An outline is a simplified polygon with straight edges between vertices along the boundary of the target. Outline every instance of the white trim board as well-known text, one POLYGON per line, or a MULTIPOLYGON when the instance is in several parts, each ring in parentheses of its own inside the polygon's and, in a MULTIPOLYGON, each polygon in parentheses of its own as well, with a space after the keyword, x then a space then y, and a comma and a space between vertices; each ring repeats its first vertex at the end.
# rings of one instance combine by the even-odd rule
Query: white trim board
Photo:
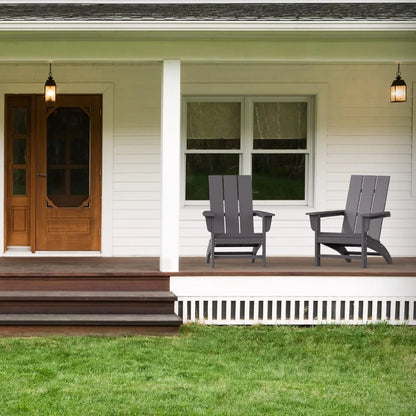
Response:
POLYGON ((234 31, 245 31, 249 32, 256 31, 274 31, 278 32, 283 31, 307 31, 311 32, 326 31, 360 31, 365 32, 384 31, 388 32, 397 31, 414 31, 416 28, 416 22, 390 21, 331 21, 309 22, 296 21, 274 22, 266 22, 248 21, 244 22, 228 21, 203 21, 199 22, 183 21, 167 22, 169 21, 154 21, 150 22, 142 21, 138 22, 118 21, 74 21, 70 22, 58 21, 8 21, 2 22, 0 31, 52 31, 145 31, 159 31, 163 32, 170 31, 187 31, 191 32, 206 31, 212 32, 219 31, 233 32, 234 31))
POLYGON ((171 281, 171 289, 178 299, 175 305, 175 312, 182 318, 184 323, 191 322, 218 325, 297 325, 340 324, 359 325, 380 322, 387 322, 393 325, 416 325, 416 277, 378 276, 172 276, 171 281))

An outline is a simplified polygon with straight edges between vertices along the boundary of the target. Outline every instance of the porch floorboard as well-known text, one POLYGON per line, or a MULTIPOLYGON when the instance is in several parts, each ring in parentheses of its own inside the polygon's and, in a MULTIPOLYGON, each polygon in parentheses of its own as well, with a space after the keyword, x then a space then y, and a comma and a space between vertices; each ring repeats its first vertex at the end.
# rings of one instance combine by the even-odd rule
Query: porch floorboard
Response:
POLYGON ((416 276, 416 257, 401 257, 393 258, 393 264, 389 265, 382 258, 369 258, 368 263, 368 268, 362 269, 358 260, 347 263, 342 259, 323 259, 321 267, 315 267, 313 257, 267 257, 267 267, 263 268, 260 262, 252 263, 245 259, 230 259, 218 260, 213 270, 203 257, 181 257, 179 272, 173 273, 159 272, 159 258, 153 257, 41 257, 1 257, 0 262, 0 276, 83 276, 134 277, 181 276, 276 276, 416 276))

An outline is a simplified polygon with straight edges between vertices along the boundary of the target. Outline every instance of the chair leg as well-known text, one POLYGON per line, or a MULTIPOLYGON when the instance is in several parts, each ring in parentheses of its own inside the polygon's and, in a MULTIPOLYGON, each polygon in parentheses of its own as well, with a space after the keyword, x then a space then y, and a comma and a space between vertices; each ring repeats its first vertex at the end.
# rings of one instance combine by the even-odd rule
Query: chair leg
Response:
MULTIPOLYGON (((345 256, 349 256, 350 254, 348 250, 344 246, 336 244, 326 244, 326 246, 327 246, 334 250, 338 252, 342 255, 345 256)), ((345 260, 346 262, 350 263, 351 261, 351 257, 346 257, 345 260)))
POLYGON ((266 267, 266 241, 264 237, 262 248, 262 266, 265 267, 266 267))
POLYGON ((260 245, 255 245, 254 247, 253 245, 252 256, 251 262, 254 263, 255 261, 255 256, 256 256, 258 251, 260 247, 260 245))
POLYGON ((211 249, 211 241, 210 239, 207 247, 206 256, 206 263, 210 263, 211 249))
POLYGON ((361 252, 361 267, 363 268, 367 268, 367 236, 364 232, 362 235, 361 252))
POLYGON ((386 248, 380 241, 372 239, 371 237, 367 236, 367 243, 368 247, 383 257, 388 264, 392 264, 392 260, 391 256, 386 248))
POLYGON ((379 246, 377 251, 382 255, 385 260, 388 264, 393 264, 392 259, 388 251, 383 244, 379 243, 379 246))
POLYGON ((315 239, 315 266, 317 266, 317 267, 321 265, 320 261, 321 259, 320 254, 321 256, 321 250, 320 243, 318 243, 315 239))
POLYGON ((214 245, 214 241, 213 237, 210 241, 210 245, 211 259, 211 268, 214 268, 215 266, 215 256, 214 245))

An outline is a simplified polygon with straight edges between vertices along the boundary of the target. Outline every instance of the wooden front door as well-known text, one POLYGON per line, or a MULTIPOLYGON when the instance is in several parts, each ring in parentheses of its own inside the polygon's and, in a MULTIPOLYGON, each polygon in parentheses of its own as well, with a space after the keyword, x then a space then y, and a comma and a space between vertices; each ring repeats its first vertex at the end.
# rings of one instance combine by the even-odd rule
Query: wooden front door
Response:
POLYGON ((102 101, 100 95, 59 95, 55 104, 44 102, 43 96, 28 95, 16 96, 6 96, 5 191, 5 226, 6 248, 22 246, 30 246, 32 251, 101 250, 101 174, 102 152, 102 130, 101 113, 102 101))
POLYGON ((37 133, 35 186, 36 190, 36 238, 35 245, 37 250, 100 250, 101 204, 101 96, 91 95, 60 95, 54 105, 44 102, 43 97, 37 98, 37 133))

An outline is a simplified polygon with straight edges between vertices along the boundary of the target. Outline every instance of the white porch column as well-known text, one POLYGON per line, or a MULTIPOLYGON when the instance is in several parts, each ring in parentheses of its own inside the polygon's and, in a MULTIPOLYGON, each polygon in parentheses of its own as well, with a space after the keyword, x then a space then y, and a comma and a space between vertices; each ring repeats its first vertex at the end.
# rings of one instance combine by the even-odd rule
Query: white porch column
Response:
POLYGON ((175 272, 179 270, 179 220, 180 198, 180 118, 181 114, 180 69, 180 60, 165 60, 163 63, 161 101, 161 239, 160 262, 160 271, 169 272, 175 272))

